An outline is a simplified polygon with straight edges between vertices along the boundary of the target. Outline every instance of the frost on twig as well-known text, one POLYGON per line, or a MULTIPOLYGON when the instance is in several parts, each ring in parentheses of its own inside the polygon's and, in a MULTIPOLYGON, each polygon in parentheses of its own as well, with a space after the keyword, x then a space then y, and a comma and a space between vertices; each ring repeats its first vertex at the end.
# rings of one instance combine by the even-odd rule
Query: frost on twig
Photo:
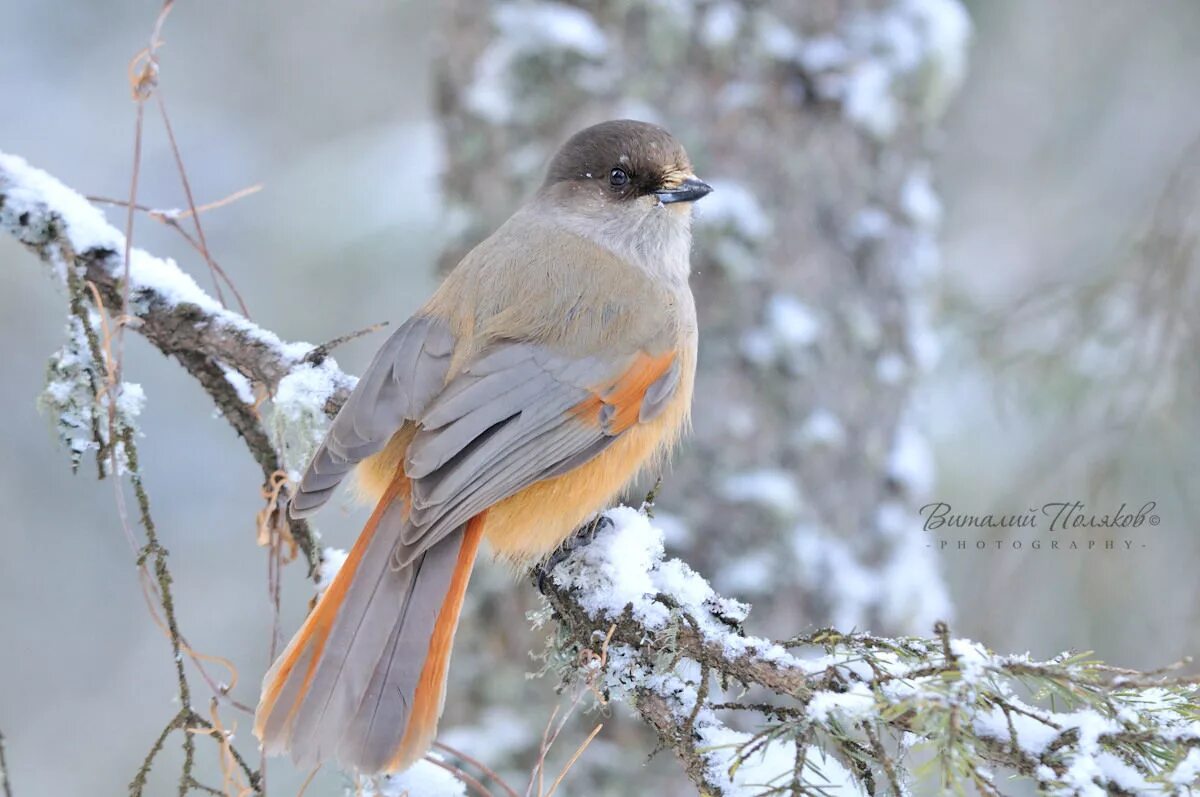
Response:
POLYGON ((885 638, 826 630, 780 642, 748 636, 742 629, 749 607, 719 595, 683 561, 664 558, 662 534, 643 513, 623 506, 610 512, 590 543, 573 551, 542 583, 558 627, 555 658, 565 679, 591 675, 601 660, 603 697, 630 702, 683 762, 694 782, 707 793, 723 795, 797 794, 903 794, 919 778, 936 778, 942 792, 973 788, 984 794, 999 794, 1005 776, 1027 777, 1045 794, 1173 794, 1196 784, 1200 761, 1200 690, 1197 679, 1116 669, 1074 654, 1037 662, 1028 655, 999 656, 974 641, 953 638, 941 623, 932 638, 885 638), (604 639, 604 656, 579 656, 580 651, 597 648, 604 639))
MULTIPOLYGON (((1070 654, 1045 661, 995 654, 977 643, 952 638, 943 625, 931 638, 885 638, 826 630, 780 642, 749 636, 742 630, 749 608, 719 595, 684 562, 665 559, 661 533, 642 512, 622 507, 607 514, 610 523, 560 563, 542 585, 556 626, 549 660, 565 678, 593 684, 604 699, 629 702, 681 760, 694 784, 711 795, 906 793, 915 782, 935 777, 942 791, 971 787, 984 794, 999 793, 1000 778, 1015 774, 1056 795, 1183 793, 1200 783, 1200 699, 1195 680, 1116 669, 1070 654)), ((89 286, 88 292, 67 288, 85 312, 72 311, 66 345, 53 359, 46 401, 76 459, 105 440, 94 433, 93 415, 81 410, 95 377, 96 356, 88 334, 100 305, 196 376, 270 476, 284 460, 248 399, 247 382, 275 397, 275 423, 309 444, 354 384, 330 359, 310 358, 308 344, 289 344, 213 301, 172 263, 133 249, 129 307, 121 305, 122 237, 81 197, 20 159, 0 154, 0 231, 11 234, 51 265, 57 280, 89 286)), ((210 728, 187 706, 163 736, 181 726, 210 728)), ((293 528, 315 568, 320 554, 293 528)), ((118 404, 138 395, 127 385, 118 394, 118 404)), ((121 421, 125 444, 132 443, 132 427, 121 421)), ((156 558, 161 549, 155 542, 145 553, 156 558)))

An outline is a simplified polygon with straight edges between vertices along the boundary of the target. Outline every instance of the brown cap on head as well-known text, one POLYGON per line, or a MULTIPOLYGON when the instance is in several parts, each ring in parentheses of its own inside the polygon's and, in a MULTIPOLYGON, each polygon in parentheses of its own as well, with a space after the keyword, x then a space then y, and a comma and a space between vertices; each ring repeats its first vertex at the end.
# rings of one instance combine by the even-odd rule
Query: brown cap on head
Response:
POLYGON ((682 145, 668 132, 657 125, 631 120, 615 120, 598 124, 578 132, 562 145, 550 163, 543 189, 565 182, 602 185, 606 196, 615 199, 628 199, 655 193, 662 202, 693 201, 709 193, 712 189, 693 175, 691 163, 682 145))

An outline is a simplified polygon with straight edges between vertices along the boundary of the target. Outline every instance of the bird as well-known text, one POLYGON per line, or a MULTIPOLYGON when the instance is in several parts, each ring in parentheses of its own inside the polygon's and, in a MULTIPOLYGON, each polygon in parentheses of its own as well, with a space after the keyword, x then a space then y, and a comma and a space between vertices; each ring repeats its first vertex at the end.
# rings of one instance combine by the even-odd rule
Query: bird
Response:
POLYGON ((496 558, 522 568, 547 560, 579 526, 611 503, 646 467, 658 464, 689 426, 698 337, 694 300, 689 285, 693 203, 713 190, 696 176, 684 147, 661 126, 633 120, 612 120, 583 129, 562 144, 550 161, 541 188, 495 232, 467 253, 420 309, 385 341, 333 421, 290 499, 289 514, 303 518, 321 507, 351 472, 374 510, 332 582, 265 677, 253 727, 266 754, 286 754, 306 769, 329 761, 363 775, 403 771, 431 747, 443 708, 450 655, 468 581, 484 538, 496 558))

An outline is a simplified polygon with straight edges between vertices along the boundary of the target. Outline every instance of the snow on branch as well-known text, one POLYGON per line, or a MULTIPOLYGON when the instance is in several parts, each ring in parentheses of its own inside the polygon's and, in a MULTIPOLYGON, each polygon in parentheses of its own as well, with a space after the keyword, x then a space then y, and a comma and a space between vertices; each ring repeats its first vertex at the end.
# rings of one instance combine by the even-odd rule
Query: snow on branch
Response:
POLYGON ((779 642, 747 636, 742 627, 750 607, 717 594, 686 562, 664 558, 663 536, 646 513, 623 507, 609 511, 588 545, 581 546, 540 582, 560 631, 555 642, 560 672, 565 679, 599 678, 604 698, 629 702, 679 757, 702 792, 716 795, 813 794, 906 794, 916 775, 914 759, 936 763, 937 793, 957 792, 968 785, 984 795, 1000 794, 1004 776, 1024 776, 1043 793, 1076 795, 1188 793, 1200 780, 1200 690, 1197 679, 1117 669, 1071 653, 1040 662, 1027 655, 997 655, 976 642, 954 638, 940 622, 932 638, 884 638, 829 629, 779 642))
MULTIPOLYGON (((102 309, 142 335, 161 352, 178 360, 201 384, 246 443, 268 482, 276 471, 303 461, 328 416, 335 414, 356 380, 340 371, 323 347, 282 341, 277 335, 222 307, 171 260, 157 258, 136 247, 130 250, 128 308, 123 304, 124 236, 106 220, 102 212, 56 179, 15 156, 0 152, 0 231, 13 236, 48 264, 58 282, 71 291, 71 301, 88 303, 93 318, 102 309), (257 384, 274 400, 274 429, 263 426, 252 389, 257 384)), ((76 457, 89 447, 88 434, 91 417, 78 398, 96 393, 91 386, 79 385, 87 368, 83 330, 78 317, 71 317, 67 344, 51 363, 51 381, 42 403, 59 410, 59 430, 76 457)), ((304 521, 290 521, 290 530, 314 570, 320 558, 304 521)), ((135 384, 120 394, 142 398, 135 384)))
MULTIPOLYGON (((778 642, 746 635, 749 606, 718 594, 683 561, 665 558, 662 537, 647 509, 610 510, 552 570, 537 579, 549 606, 538 618, 555 622, 548 659, 564 680, 591 684, 600 702, 627 701, 678 757, 701 792, 726 797, 771 794, 908 794, 912 786, 936 777, 936 791, 972 788, 984 794, 999 794, 1004 775, 1023 776, 1047 794, 1183 794, 1200 782, 1200 692, 1194 679, 1116 669, 1069 654, 1045 661, 995 654, 977 643, 955 638, 940 624, 931 638, 885 638, 826 630, 778 642)), ((124 239, 93 206, 62 184, 16 157, 0 154, 0 230, 15 237, 47 263, 71 295, 73 324, 88 326, 102 312, 125 323, 198 379, 244 440, 268 478, 303 458, 328 416, 335 414, 355 381, 327 357, 327 347, 285 342, 213 300, 172 262, 132 249, 128 306, 123 306, 124 239), (251 385, 273 398, 273 424, 262 423, 251 385)), ((77 381, 88 370, 86 332, 72 327, 67 347, 55 357, 51 379, 64 415, 77 381)), ((306 526, 291 528, 315 568, 319 558, 306 526)), ((75 434, 87 436, 88 417, 60 418, 75 434)))

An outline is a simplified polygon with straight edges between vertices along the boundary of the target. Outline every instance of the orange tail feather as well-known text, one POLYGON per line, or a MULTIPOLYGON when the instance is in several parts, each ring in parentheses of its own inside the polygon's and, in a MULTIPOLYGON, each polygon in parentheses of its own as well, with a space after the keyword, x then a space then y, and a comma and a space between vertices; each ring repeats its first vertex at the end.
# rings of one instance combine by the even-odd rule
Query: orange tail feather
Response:
POLYGON ((339 571, 286 649, 269 671, 264 679, 263 691, 256 712, 254 732, 258 738, 263 739, 266 725, 276 707, 283 687, 302 656, 307 659, 307 672, 298 694, 291 696, 289 712, 284 722, 285 726, 291 723, 311 682, 338 611, 343 603, 356 572, 386 510, 395 499, 408 494, 409 481, 402 471, 397 473, 375 508, 339 571))
POLYGON ((408 480, 400 473, 395 476, 329 588, 265 678, 254 730, 267 753, 290 752, 294 761, 307 767, 336 756, 342 765, 365 773, 405 769, 423 755, 433 741, 444 702, 446 678, 455 634, 469 579, 484 531, 485 511, 399 568, 390 561, 407 523, 408 480))
POLYGON ((450 588, 440 609, 416 692, 411 715, 396 755, 389 763, 388 771, 403 770, 425 754, 434 740, 444 703, 447 672, 465 593, 484 531, 486 511, 477 515, 468 522, 456 564, 450 588))

